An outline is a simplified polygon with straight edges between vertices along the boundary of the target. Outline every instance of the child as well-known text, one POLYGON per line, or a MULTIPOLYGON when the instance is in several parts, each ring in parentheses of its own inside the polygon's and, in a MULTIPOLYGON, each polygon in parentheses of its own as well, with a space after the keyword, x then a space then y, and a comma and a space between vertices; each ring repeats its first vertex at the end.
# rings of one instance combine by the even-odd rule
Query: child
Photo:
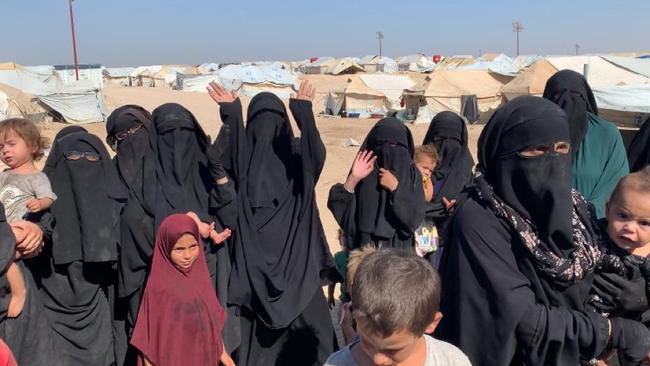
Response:
POLYGON ((427 144, 426 145, 422 145, 415 148, 414 159, 416 166, 422 175, 422 179, 425 199, 426 202, 431 202, 435 194, 435 187, 433 181, 433 173, 439 161, 439 154, 434 144, 427 144))
POLYGON ((324 366, 386 365, 417 366, 470 365, 468 358, 455 346, 437 340, 427 335, 435 330, 442 316, 438 309, 440 298, 440 279, 434 268, 424 260, 410 253, 390 250, 379 250, 367 255, 358 266, 352 286, 353 314, 360 339, 330 356, 324 366))
MULTIPOLYGON (((227 316, 219 301, 211 284, 197 224, 190 216, 182 214, 173 214, 164 219, 157 232, 151 270, 145 289, 131 341, 132 345, 140 351, 142 357, 139 364, 147 366, 198 365, 216 365, 220 362, 227 366, 235 366, 224 347, 221 333, 227 316)), ((225 240, 228 233, 219 238, 219 242, 225 240)))
MULTIPOLYGON (((0 201, 4 205, 7 222, 12 224, 22 220, 30 213, 37 213, 47 210, 56 199, 47 176, 37 169, 34 162, 43 157, 43 151, 47 146, 47 140, 42 137, 37 127, 31 122, 24 119, 14 118, 0 122, 0 158, 9 168, 0 173, 0 201)), ((8 265, 6 271, 11 293, 11 298, 8 311, 8 317, 16 317, 21 313, 25 302, 26 292, 24 279, 17 264, 13 262, 8 265)), ((21 252, 16 250, 16 259, 21 258, 21 252)))
MULTIPOLYGON (((342 279, 340 291, 339 301, 343 303, 349 301, 348 287, 346 282, 348 258, 349 258, 349 252, 346 245, 348 241, 345 234, 342 229, 338 229, 338 238, 340 246, 342 250, 334 254, 334 260, 338 271, 342 279)), ((334 292, 335 292, 336 283, 328 284, 328 302, 331 309, 335 306, 334 292)))
MULTIPOLYGON (((607 235, 606 244, 612 252, 618 255, 623 261, 628 272, 626 278, 610 273, 600 273, 595 277, 594 291, 597 296, 592 296, 592 304, 602 313, 629 318, 643 322, 646 326, 650 326, 650 307, 648 303, 648 292, 650 281, 650 227, 650 165, 644 169, 626 176, 620 180, 614 190, 606 207, 606 231, 607 235)), ((618 361, 624 365, 624 360, 618 361)))

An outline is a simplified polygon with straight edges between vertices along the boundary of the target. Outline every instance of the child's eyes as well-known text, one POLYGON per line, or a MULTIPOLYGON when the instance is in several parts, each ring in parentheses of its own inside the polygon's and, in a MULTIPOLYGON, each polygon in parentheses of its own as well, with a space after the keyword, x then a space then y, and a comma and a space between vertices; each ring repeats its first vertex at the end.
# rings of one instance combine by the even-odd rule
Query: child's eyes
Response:
POLYGON ((617 212, 617 217, 623 219, 627 219, 628 217, 628 215, 626 213, 622 212, 617 212))
POLYGON ((650 227, 650 222, 646 221, 641 221, 638 223, 642 226, 650 227))

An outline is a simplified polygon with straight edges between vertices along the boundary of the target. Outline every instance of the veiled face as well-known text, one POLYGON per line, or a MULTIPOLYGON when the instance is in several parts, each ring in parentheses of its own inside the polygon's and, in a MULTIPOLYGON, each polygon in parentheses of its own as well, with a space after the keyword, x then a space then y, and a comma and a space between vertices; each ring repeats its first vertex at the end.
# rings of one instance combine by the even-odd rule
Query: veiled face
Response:
POLYGON ((200 249, 199 244, 194 236, 188 233, 186 233, 179 238, 172 249, 170 254, 170 258, 174 265, 180 270, 184 272, 189 270, 199 255, 199 251, 200 249))

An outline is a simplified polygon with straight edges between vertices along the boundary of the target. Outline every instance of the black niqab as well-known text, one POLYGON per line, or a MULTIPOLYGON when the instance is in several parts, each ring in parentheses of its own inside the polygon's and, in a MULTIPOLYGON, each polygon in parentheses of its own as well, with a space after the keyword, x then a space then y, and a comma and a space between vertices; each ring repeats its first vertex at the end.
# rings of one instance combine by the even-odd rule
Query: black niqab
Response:
POLYGON ((460 192, 472 180, 474 161, 468 147, 468 132, 464 120, 454 112, 445 111, 437 114, 432 120, 422 144, 432 144, 436 146, 440 160, 433 174, 433 178, 439 182, 440 187, 433 201, 427 204, 427 217, 435 219, 446 218, 449 214, 442 201, 443 196, 449 200, 457 200, 460 192))
POLYGON ((208 205, 211 178, 208 173, 206 152, 209 144, 208 138, 193 114, 181 105, 174 103, 168 103, 160 106, 153 111, 153 122, 158 137, 157 146, 158 152, 156 209, 155 214, 157 227, 164 218, 173 213, 195 212, 205 222, 209 222, 208 205))
MULTIPOLYGON (((309 305, 320 286, 325 272, 333 268, 333 261, 325 239, 316 204, 314 190, 325 160, 325 150, 315 125, 311 105, 300 101, 292 101, 292 111, 301 130, 301 137, 297 139, 293 137, 289 120, 282 102, 272 93, 260 93, 251 100, 248 111, 249 118, 245 130, 241 118, 241 104, 237 101, 221 107, 222 119, 230 119, 231 150, 228 164, 229 174, 237 188, 238 217, 231 254, 233 265, 229 289, 229 302, 250 309, 265 326, 272 329, 287 328, 309 305)), ((328 337, 322 333, 319 337, 328 337)))
POLYGON ((650 163, 650 116, 641 127, 635 136, 628 148, 628 157, 630 168, 630 172, 635 172, 641 170, 650 163))
POLYGON ((577 153, 587 132, 588 126, 587 112, 597 115, 598 110, 594 95, 586 79, 580 74, 571 70, 562 70, 553 75, 547 82, 543 93, 543 97, 555 103, 565 111, 569 121, 570 141, 572 146, 573 156, 577 153))
POLYGON ((573 204, 571 197, 570 174, 570 160, 568 156, 553 152, 534 158, 520 156, 516 153, 527 148, 569 140, 567 118, 564 112, 551 102, 535 97, 524 96, 514 99, 496 112, 483 130, 478 143, 479 166, 486 179, 494 188, 495 194, 523 216, 531 220, 541 239, 554 249, 558 254, 573 247, 573 235, 571 217, 573 204))
MULTIPOLYGON (((393 117, 382 119, 372 128, 362 145, 361 150, 371 150, 377 158, 377 162, 371 174, 359 183, 356 188, 358 227, 361 236, 360 241, 362 245, 391 239, 398 230, 408 232, 408 230, 397 223, 393 212, 403 208, 393 204, 389 192, 379 184, 379 168, 385 168, 395 175, 400 185, 409 186, 417 184, 421 184, 420 175, 413 162, 414 145, 412 136, 409 129, 400 121, 393 117)), ((424 201, 423 196, 412 195, 414 200, 419 200, 421 206, 424 201)), ((413 206, 402 207, 407 210, 411 210, 418 205, 416 201, 413 206)))
POLYGON ((50 208, 56 224, 53 230, 53 240, 52 255, 55 264, 67 264, 75 261, 94 262, 109 262, 116 261, 118 257, 119 227, 119 216, 122 204, 126 199, 126 194, 104 145, 96 136, 82 131, 77 131, 55 140, 55 154, 49 156, 53 163, 52 168, 45 171, 58 198, 50 208), (96 154, 100 157, 99 161, 91 162, 82 157, 78 160, 68 160, 64 155, 73 151, 96 154))

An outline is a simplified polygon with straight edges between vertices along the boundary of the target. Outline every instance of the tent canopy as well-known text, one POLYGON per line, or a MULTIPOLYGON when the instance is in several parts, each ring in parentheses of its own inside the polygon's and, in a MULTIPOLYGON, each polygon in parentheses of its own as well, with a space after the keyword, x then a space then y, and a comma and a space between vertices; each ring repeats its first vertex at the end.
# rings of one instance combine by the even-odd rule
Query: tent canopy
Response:
POLYGON ((518 96, 525 95, 531 95, 542 96, 546 83, 549 78, 555 74, 558 70, 550 64, 547 60, 541 59, 533 64, 533 65, 523 70, 511 81, 502 87, 501 92, 508 101, 518 96))

